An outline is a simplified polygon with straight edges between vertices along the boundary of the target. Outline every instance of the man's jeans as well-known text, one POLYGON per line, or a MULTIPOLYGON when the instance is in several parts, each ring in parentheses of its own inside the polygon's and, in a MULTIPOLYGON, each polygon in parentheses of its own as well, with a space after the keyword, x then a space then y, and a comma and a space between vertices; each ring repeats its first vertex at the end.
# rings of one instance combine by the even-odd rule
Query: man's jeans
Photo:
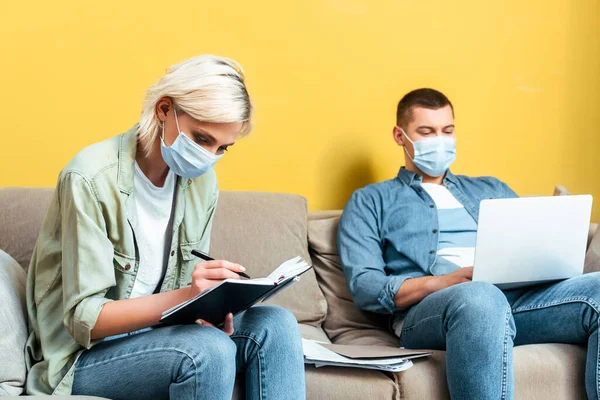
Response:
POLYGON ((405 318, 401 333, 402 344, 407 348, 416 348, 446 350, 446 365, 448 386, 452 399, 512 399, 514 395, 514 386, 512 349, 514 345, 541 343, 565 343, 587 345, 587 359, 585 377, 588 399, 600 400, 598 320, 600 315, 600 273, 592 273, 557 283, 507 291, 502 291, 493 285, 481 282, 472 282, 455 285, 428 296, 409 310, 405 318))
POLYGON ((303 356, 300 333, 294 316, 286 309, 270 306, 252 307, 234 318, 235 333, 230 337, 216 328, 198 325, 181 325, 152 329, 145 332, 106 340, 83 353, 76 365, 73 389, 73 394, 98 396, 113 399, 175 399, 179 400, 214 399, 231 400, 236 373, 244 376, 246 397, 250 399, 305 399, 305 386, 303 356))

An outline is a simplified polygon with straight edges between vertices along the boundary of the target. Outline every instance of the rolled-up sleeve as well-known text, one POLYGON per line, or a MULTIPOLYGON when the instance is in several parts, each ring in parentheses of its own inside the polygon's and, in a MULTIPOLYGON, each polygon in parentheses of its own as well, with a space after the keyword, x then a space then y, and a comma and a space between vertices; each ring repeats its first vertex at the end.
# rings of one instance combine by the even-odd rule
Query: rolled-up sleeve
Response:
POLYGON ((363 310, 386 314, 394 313, 395 308, 394 298, 403 282, 412 276, 399 275, 388 276, 385 271, 385 262, 383 256, 383 244, 380 238, 379 229, 380 222, 378 217, 379 211, 374 200, 359 191, 354 193, 343 212, 338 231, 338 249, 350 291, 357 306, 363 310))
POLYGON ((61 217, 63 300, 63 320, 64 326, 77 343, 87 348, 91 348, 91 332, 95 325, 103 305, 112 300, 105 298, 106 292, 115 285, 115 279, 113 263, 113 247, 107 235, 105 223, 100 206, 94 193, 90 182, 83 176, 75 172, 62 173, 58 187, 61 217))

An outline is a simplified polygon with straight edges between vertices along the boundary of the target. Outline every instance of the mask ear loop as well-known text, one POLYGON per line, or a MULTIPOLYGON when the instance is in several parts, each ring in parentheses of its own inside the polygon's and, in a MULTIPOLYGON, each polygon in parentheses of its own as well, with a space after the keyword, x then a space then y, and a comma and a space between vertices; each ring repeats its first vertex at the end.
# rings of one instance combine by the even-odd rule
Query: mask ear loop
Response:
MULTIPOLYGON (((413 144, 413 150, 414 148, 414 143, 408 136, 403 129, 404 128, 399 127, 399 128, 410 143, 413 144)), ((404 151, 406 154, 410 159, 410 160, 414 162, 414 158, 412 157, 411 157, 406 148, 406 146, 403 146, 404 150, 404 151)))
POLYGON ((176 124, 178 130, 178 134, 181 134, 181 131, 178 123, 178 119, 175 105, 173 103, 173 108, 176 124))
MULTIPOLYGON (((173 104, 173 109, 175 117, 176 125, 177 125, 178 133, 179 135, 181 132, 178 124, 178 120, 176 110, 174 103, 173 104)), ((161 139, 164 144, 165 126, 166 121, 162 121, 162 135, 161 139)))

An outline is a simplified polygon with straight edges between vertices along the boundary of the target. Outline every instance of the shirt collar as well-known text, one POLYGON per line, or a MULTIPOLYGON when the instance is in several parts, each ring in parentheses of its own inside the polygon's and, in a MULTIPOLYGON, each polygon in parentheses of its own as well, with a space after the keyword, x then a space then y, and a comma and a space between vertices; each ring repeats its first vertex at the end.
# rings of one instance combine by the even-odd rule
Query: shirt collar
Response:
MULTIPOLYGON (((414 172, 407 170, 404 166, 401 167, 397 177, 401 181, 407 185, 412 186, 415 181, 419 183, 419 186, 422 182, 422 176, 414 172)), ((443 180, 444 183, 448 182, 456 183, 456 176, 449 170, 448 170, 443 180)))
POLYGON ((444 178, 444 183, 446 183, 448 181, 455 184, 457 183, 456 178, 456 176, 448 169, 444 178))
POLYGON ((412 186, 414 180, 421 182, 423 178, 419 175, 413 172, 408 170, 403 166, 402 166, 398 174, 398 179, 407 185, 412 186))

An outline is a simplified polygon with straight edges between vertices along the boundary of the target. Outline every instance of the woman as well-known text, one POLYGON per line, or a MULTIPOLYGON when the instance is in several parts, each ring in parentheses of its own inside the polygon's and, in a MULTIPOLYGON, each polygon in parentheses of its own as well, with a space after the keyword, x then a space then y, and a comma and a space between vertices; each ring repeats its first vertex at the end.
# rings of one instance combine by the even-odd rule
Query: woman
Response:
POLYGON ((218 198, 218 186, 213 166, 236 140, 251 130, 252 107, 240 66, 232 60, 213 56, 198 56, 174 66, 148 91, 139 124, 126 133, 83 149, 60 173, 55 194, 43 224, 30 267, 27 294, 31 333, 27 345, 28 376, 27 389, 31 394, 45 393, 91 395, 115 399, 231 399, 236 372, 244 376, 246 396, 253 399, 301 399, 305 392, 302 349, 297 323, 291 313, 278 307, 254 307, 235 317, 228 315, 221 330, 200 319, 196 324, 151 329, 160 321, 161 313, 227 278, 238 279, 243 266, 225 261, 200 262, 189 253, 193 249, 208 251, 211 226, 218 198))

